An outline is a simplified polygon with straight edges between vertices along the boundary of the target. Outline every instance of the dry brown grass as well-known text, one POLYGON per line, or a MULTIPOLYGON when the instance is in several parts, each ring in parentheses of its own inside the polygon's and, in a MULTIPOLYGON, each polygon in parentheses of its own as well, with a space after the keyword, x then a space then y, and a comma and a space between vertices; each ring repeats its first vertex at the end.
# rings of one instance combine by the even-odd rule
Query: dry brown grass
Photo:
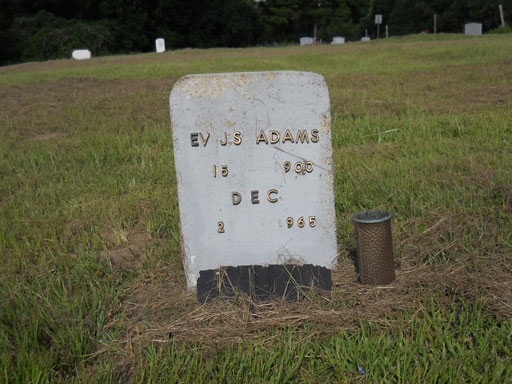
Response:
POLYGON ((401 254, 401 264, 396 270, 396 282, 386 286, 365 286, 357 282, 354 266, 348 255, 341 255, 338 267, 333 271, 333 288, 332 292, 310 291, 298 302, 275 301, 265 302, 255 302, 243 294, 233 298, 220 298, 202 306, 196 299, 195 292, 185 290, 182 267, 178 264, 164 268, 158 268, 138 279, 127 289, 124 299, 125 311, 125 339, 116 341, 114 345, 134 348, 151 342, 161 345, 182 341, 196 343, 226 343, 242 340, 267 343, 272 341, 269 331, 279 337, 280 330, 307 327, 303 335, 333 334, 343 330, 355 330, 361 322, 389 328, 398 323, 403 315, 418 316, 435 302, 436 308, 448 308, 462 301, 478 302, 495 316, 506 318, 512 316, 512 270, 506 262, 485 262, 475 265, 475 261, 463 256, 436 266, 417 262, 418 258, 415 252, 445 230, 451 218, 447 217, 439 220, 423 232, 396 244, 397 253, 401 254))

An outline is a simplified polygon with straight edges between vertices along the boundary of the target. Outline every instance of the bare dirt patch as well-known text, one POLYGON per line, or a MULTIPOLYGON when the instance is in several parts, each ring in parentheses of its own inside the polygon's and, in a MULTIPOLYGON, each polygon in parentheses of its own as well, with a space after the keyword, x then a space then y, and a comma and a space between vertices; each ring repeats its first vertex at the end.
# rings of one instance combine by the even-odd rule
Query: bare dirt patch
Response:
POLYGON ((113 246, 107 251, 103 252, 103 255, 107 260, 109 264, 114 271, 131 270, 136 270, 144 260, 146 247, 150 245, 151 238, 147 232, 135 230, 131 230, 124 232, 111 230, 106 232, 104 236, 113 246))

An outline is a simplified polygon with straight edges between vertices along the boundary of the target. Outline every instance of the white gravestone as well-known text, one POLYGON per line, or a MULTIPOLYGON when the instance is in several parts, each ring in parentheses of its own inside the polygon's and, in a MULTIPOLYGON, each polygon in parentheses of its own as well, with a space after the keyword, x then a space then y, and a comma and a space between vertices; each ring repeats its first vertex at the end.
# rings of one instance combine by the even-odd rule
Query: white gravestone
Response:
POLYGON ((330 44, 344 44, 345 42, 345 37, 333 37, 332 43, 330 44))
POLYGON ((313 45, 314 43, 314 38, 310 37, 301 37, 300 40, 300 44, 301 46, 306 45, 313 45))
POLYGON ((163 38, 159 38, 155 40, 156 50, 157 53, 160 53, 165 52, 166 48, 165 47, 165 41, 163 38))
POLYGON ((231 73, 185 76, 177 82, 170 95, 170 103, 185 269, 188 288, 195 288, 200 271, 216 269, 225 266, 266 265, 312 265, 330 269, 335 265, 337 254, 333 184, 329 93, 323 77, 317 74, 305 72, 282 71, 276 72, 231 73))
POLYGON ((77 49, 72 52, 72 58, 76 59, 77 60, 81 60, 90 59, 91 57, 91 52, 87 49, 77 49))
POLYGON ((371 40, 371 38, 367 36, 363 37, 361 39, 362 42, 366 42, 371 40))
POLYGON ((465 35, 482 35, 482 24, 480 23, 469 23, 464 25, 464 31, 465 35))

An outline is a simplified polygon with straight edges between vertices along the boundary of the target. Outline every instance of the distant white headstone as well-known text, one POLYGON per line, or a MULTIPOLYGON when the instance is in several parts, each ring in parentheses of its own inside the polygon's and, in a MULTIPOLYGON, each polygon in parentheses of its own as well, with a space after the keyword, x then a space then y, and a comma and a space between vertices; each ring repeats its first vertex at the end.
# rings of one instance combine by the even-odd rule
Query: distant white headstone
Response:
POLYGON ((482 24, 480 23, 469 23, 464 25, 464 31, 465 35, 482 35, 482 24))
POLYGON ((314 38, 310 37, 301 37, 300 40, 300 45, 312 45, 314 42, 314 38))
POLYGON ((307 72, 280 71, 272 72, 231 73, 185 76, 177 82, 170 95, 170 103, 185 269, 188 287, 195 288, 201 272, 228 266, 261 265, 312 265, 331 269, 335 264, 337 255, 329 97, 327 86, 322 76, 307 72))
POLYGON ((362 41, 364 42, 372 40, 371 39, 371 38, 367 36, 363 37, 362 36, 361 41, 362 41))
POLYGON ((72 58, 79 60, 90 59, 91 57, 91 52, 87 49, 77 49, 79 50, 74 50, 72 53, 72 58))
POLYGON ((165 47, 165 41, 163 38, 159 38, 155 40, 156 50, 157 53, 160 53, 165 52, 166 48, 165 47))
POLYGON ((344 44, 345 42, 345 37, 333 37, 332 43, 330 44, 344 44))

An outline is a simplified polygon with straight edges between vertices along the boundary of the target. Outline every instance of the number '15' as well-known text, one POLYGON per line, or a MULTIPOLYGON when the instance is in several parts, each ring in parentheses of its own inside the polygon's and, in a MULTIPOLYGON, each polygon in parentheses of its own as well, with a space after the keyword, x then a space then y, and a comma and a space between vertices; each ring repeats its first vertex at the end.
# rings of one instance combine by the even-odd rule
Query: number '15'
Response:
POLYGON ((214 165, 212 166, 213 170, 213 175, 216 179, 218 172, 217 168, 221 168, 220 169, 220 175, 223 177, 227 177, 229 172, 228 173, 228 169, 227 165, 220 165, 219 167, 216 165, 214 165))

